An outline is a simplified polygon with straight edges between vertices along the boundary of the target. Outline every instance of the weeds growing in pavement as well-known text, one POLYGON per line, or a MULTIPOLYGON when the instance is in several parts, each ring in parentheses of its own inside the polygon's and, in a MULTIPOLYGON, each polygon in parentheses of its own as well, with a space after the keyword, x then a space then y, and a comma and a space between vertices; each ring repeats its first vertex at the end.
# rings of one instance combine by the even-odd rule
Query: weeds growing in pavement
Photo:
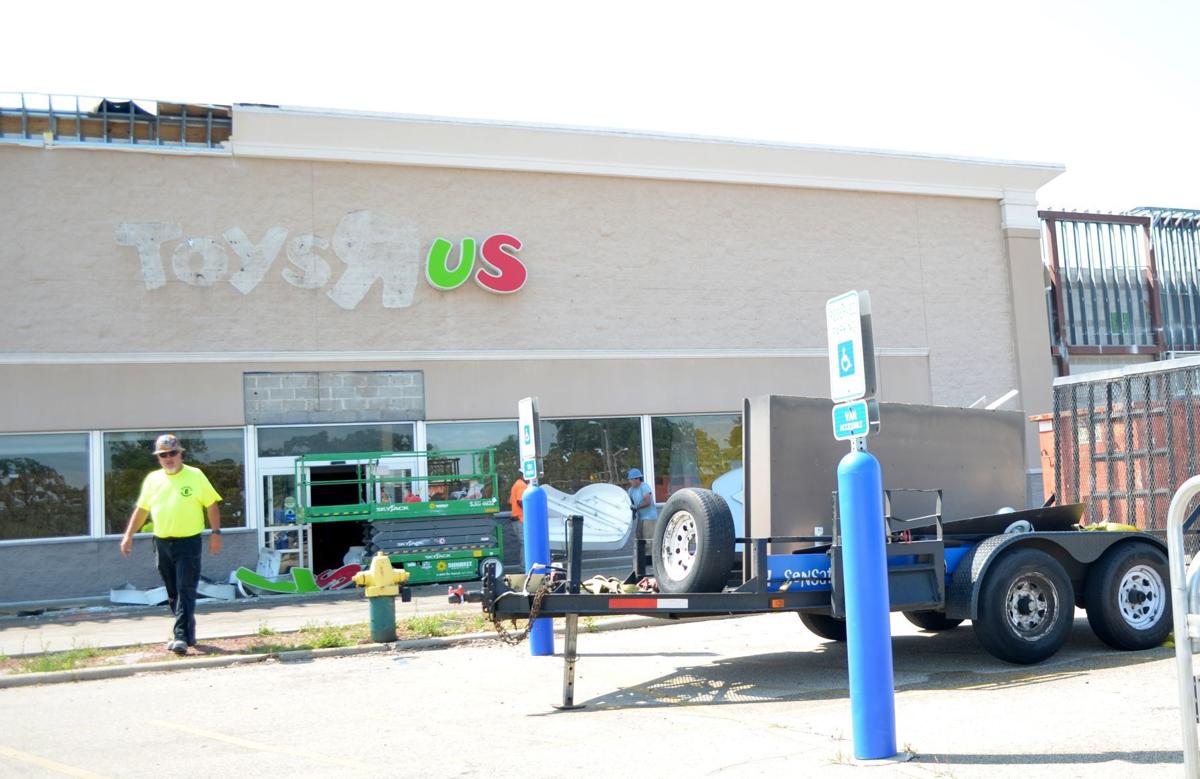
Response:
POLYGON ((101 654, 101 650, 91 647, 74 647, 69 650, 58 652, 45 652, 31 657, 21 662, 18 670, 23 673, 38 673, 69 670, 79 668, 84 662, 101 654))
POLYGON ((406 620, 402 625, 406 630, 419 635, 431 637, 439 637, 447 635, 445 621, 442 617, 435 615, 413 617, 406 620))

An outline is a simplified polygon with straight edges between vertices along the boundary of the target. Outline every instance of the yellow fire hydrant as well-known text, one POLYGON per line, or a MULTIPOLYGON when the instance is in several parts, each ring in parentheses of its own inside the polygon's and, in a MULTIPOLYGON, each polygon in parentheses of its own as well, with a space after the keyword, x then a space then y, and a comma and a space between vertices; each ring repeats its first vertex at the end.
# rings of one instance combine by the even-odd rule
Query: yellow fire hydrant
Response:
POLYGON ((395 619, 395 599, 400 593, 400 586, 408 581, 409 575, 407 571, 394 569, 387 554, 379 551, 372 560, 369 568, 354 575, 354 581, 357 586, 365 587, 365 594, 370 607, 370 639, 376 643, 393 642, 397 639, 395 619))

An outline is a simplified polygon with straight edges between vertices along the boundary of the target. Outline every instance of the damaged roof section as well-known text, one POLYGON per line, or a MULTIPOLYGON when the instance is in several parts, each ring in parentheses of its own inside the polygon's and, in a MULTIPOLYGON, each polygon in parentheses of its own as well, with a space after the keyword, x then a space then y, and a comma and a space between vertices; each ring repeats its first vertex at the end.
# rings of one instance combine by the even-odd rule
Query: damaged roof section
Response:
POLYGON ((0 93, 0 141, 34 142, 38 143, 128 145, 206 149, 222 149, 232 134, 231 106, 24 93, 0 93))

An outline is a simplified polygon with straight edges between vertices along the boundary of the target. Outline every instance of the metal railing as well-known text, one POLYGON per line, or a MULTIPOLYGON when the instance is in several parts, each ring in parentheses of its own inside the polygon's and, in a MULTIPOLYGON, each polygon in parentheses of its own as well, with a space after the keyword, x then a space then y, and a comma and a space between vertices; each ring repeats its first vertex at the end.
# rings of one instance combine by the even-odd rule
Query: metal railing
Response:
POLYGON ((1070 355, 1156 354, 1200 351, 1200 212, 1141 207, 1128 214, 1094 214, 1054 211, 1040 211, 1045 230, 1045 261, 1050 277, 1047 302, 1051 327, 1052 351, 1058 363, 1060 376, 1069 373, 1070 355))
POLYGON ((0 141, 47 141, 59 144, 102 144, 217 149, 233 135, 231 106, 196 104, 27 93, 0 93, 0 141))
POLYGON ((1179 699, 1180 722, 1183 736, 1184 776, 1188 779, 1200 779, 1200 742, 1197 735, 1197 725, 1200 720, 1197 697, 1197 679, 1195 675, 1193 658, 1194 646, 1193 641, 1200 626, 1200 606, 1194 597, 1197 584, 1195 575, 1189 576, 1190 571, 1186 561, 1184 527, 1191 506, 1200 492, 1200 476, 1193 476, 1183 483, 1173 498, 1169 510, 1167 534, 1170 585, 1172 598, 1177 687, 1179 699))
POLYGON ((1047 232, 1045 244, 1052 291, 1050 317, 1055 326, 1051 342, 1060 364, 1060 374, 1066 374, 1070 354, 1123 354, 1156 353, 1163 351, 1157 285, 1158 276, 1150 239, 1151 218, 1143 216, 1104 215, 1043 211, 1041 215, 1047 232))
POLYGON ((1085 522, 1113 522, 1134 525, 1143 530, 1165 530, 1171 497, 1185 480, 1198 472, 1197 437, 1200 427, 1200 356, 1055 379, 1054 386, 1054 487, 1059 503, 1086 503, 1085 522))
POLYGON ((1167 349, 1173 351, 1200 351, 1200 211, 1192 211, 1151 208, 1138 208, 1130 213, 1150 218, 1152 246, 1158 272, 1164 342, 1167 349))

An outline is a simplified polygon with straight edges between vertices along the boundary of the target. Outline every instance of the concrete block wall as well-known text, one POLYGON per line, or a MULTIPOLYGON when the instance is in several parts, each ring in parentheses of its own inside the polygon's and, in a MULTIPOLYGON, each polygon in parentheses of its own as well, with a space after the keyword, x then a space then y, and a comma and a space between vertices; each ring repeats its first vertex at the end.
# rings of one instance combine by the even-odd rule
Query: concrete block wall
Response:
POLYGON ((281 424, 359 422, 380 422, 423 419, 425 415, 424 375, 422 371, 310 371, 306 372, 250 372, 243 374, 245 417, 247 424, 281 424))

